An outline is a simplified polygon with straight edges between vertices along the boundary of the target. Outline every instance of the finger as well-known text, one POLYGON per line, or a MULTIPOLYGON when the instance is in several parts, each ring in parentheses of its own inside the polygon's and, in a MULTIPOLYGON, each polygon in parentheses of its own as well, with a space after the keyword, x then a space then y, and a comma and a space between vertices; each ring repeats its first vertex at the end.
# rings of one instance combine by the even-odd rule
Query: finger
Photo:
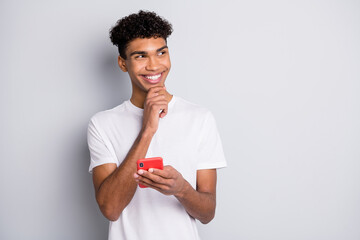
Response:
POLYGON ((159 115, 160 119, 161 118, 167 115, 168 111, 168 103, 165 99, 164 101, 161 101, 149 103, 153 111, 156 111, 159 115))
POLYGON ((160 91, 164 91, 165 87, 163 86, 155 86, 157 87, 153 87, 148 90, 147 96, 151 96, 150 97, 154 95, 155 93, 159 93, 160 91))
POLYGON ((164 193, 163 186, 159 184, 144 182, 146 181, 138 181, 138 183, 145 186, 153 189, 158 191, 162 193, 164 193))
POLYGON ((138 171, 139 175, 140 175, 138 179, 142 180, 146 178, 147 179, 151 180, 152 183, 156 183, 165 184, 165 179, 158 175, 155 175, 147 171, 141 171, 143 172, 138 171))
POLYGON ((166 96, 163 94, 158 94, 151 97, 148 97, 146 100, 147 104, 148 103, 156 101, 166 100, 166 96))
POLYGON ((144 106, 148 106, 147 107, 151 106, 155 104, 160 104, 158 103, 168 105, 168 103, 166 99, 166 98, 161 95, 160 96, 152 97, 151 99, 147 99, 144 104, 144 106))
POLYGON ((169 190, 169 186, 160 183, 154 182, 151 180, 147 178, 139 176, 138 180, 137 178, 136 181, 136 182, 145 186, 155 189, 159 191, 167 191, 169 190))
POLYGON ((165 108, 161 109, 161 111, 159 111, 159 117, 162 118, 166 116, 168 112, 168 105, 166 105, 165 108))
POLYGON ((161 113, 164 113, 164 117, 167 113, 168 109, 168 105, 166 101, 162 101, 160 102, 152 103, 150 107, 151 111, 152 111, 160 116, 161 113))
POLYGON ((165 165, 163 168, 163 170, 171 172, 175 170, 176 172, 176 169, 170 165, 165 165))
POLYGON ((165 86, 164 88, 159 90, 160 91, 157 91, 158 94, 162 94, 167 95, 167 92, 165 86))
POLYGON ((170 186, 171 185, 167 184, 166 183, 168 180, 165 180, 165 183, 163 183, 158 182, 151 180, 151 179, 144 176, 139 176, 136 180, 137 182, 141 184, 144 183, 150 186, 153 186, 159 189, 161 189, 165 191, 169 190, 170 186))
POLYGON ((168 108, 166 100, 162 100, 164 101, 159 101, 150 103, 149 107, 150 107, 151 110, 159 112, 161 110, 166 110, 166 112, 168 108))
POLYGON ((159 115, 160 118, 163 118, 168 114, 163 111, 161 111, 159 115))
POLYGON ((154 175, 156 175, 166 179, 170 179, 173 178, 171 172, 165 168, 166 166, 164 168, 164 170, 151 168, 150 167, 149 172, 153 174, 154 175))
POLYGON ((148 92, 159 91, 167 88, 164 87, 166 86, 155 86, 150 88, 149 88, 148 92))

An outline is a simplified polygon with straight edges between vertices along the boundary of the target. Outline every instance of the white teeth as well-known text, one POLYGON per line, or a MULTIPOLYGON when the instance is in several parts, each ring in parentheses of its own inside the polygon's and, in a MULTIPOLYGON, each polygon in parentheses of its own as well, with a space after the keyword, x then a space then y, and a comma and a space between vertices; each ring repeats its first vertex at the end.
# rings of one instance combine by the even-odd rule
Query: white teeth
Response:
POLYGON ((162 75, 160 74, 152 76, 144 76, 147 78, 153 80, 157 79, 162 75))

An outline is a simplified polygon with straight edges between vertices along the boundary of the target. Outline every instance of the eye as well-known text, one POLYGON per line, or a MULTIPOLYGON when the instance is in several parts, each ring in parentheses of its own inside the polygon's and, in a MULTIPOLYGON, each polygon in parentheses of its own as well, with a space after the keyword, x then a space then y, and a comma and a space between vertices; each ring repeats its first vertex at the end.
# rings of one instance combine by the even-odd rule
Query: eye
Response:
POLYGON ((167 51, 162 51, 157 54, 160 56, 161 56, 167 53, 165 52, 167 51))
POLYGON ((148 56, 146 54, 142 54, 140 53, 136 55, 133 57, 137 60, 140 60, 145 58, 148 56))

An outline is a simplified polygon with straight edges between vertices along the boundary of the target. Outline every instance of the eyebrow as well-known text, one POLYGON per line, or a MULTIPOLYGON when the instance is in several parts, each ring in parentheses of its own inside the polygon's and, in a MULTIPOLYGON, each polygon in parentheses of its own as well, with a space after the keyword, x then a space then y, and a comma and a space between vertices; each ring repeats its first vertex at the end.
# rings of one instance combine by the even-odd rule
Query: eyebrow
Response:
MULTIPOLYGON (((137 54, 142 55, 144 55, 148 53, 145 51, 135 51, 131 53, 130 56, 130 57, 137 54)), ((156 52, 159 52, 169 47, 166 45, 156 50, 156 52)))

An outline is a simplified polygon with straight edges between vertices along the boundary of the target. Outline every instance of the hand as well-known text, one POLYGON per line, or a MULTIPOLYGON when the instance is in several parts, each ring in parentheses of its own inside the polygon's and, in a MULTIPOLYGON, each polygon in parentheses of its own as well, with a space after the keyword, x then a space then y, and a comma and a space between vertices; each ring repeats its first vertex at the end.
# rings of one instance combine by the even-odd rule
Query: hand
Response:
POLYGON ((165 117, 168 111, 168 103, 166 99, 166 88, 163 86, 160 86, 156 87, 150 88, 147 94, 144 104, 143 122, 142 126, 142 130, 150 130, 150 132, 154 134, 157 131, 158 127, 159 118, 161 118, 165 117))
POLYGON ((168 165, 169 166, 164 166, 164 170, 150 168, 149 171, 143 170, 142 169, 138 170, 137 175, 135 172, 134 176, 137 182, 143 185, 154 189, 166 195, 178 195, 182 193, 184 189, 186 181, 180 173, 173 167, 168 165))

